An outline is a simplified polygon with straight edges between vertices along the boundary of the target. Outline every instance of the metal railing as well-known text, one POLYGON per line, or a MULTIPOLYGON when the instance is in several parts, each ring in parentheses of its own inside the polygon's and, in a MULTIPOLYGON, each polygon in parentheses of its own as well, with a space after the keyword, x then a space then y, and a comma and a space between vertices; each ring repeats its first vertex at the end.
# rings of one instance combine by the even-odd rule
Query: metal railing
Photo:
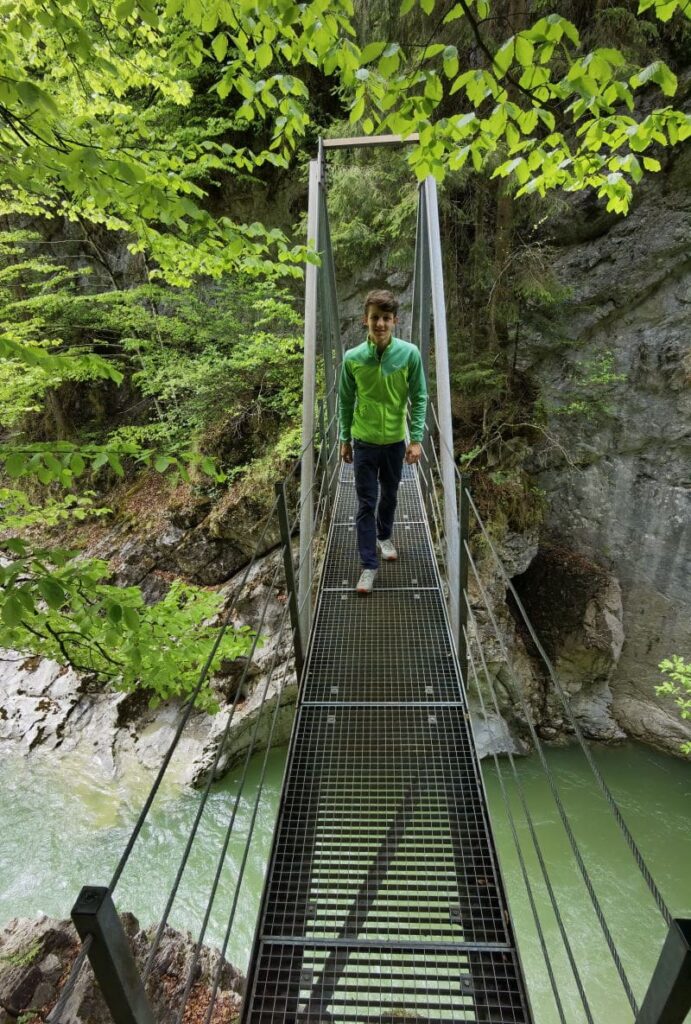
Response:
MULTIPOLYGON (((485 651, 489 641, 500 658, 545 777, 578 873, 599 926, 605 949, 616 972, 635 1024, 682 1024, 691 1008, 691 920, 673 917, 602 774, 571 707, 567 693, 532 624, 471 494, 468 477, 461 473, 454 461, 451 434, 445 431, 438 408, 431 402, 429 408, 430 433, 419 472, 430 516, 430 528, 439 557, 440 571, 445 574, 450 617, 457 608, 454 633, 463 681, 475 718, 487 727, 503 717, 496 665, 490 667, 485 651), (480 570, 477 550, 480 546, 489 556, 490 571, 500 579, 503 593, 510 596, 542 666, 542 671, 602 795, 646 885, 668 933, 657 966, 640 1006, 631 982, 551 766, 500 625, 501 613, 490 593, 486 570, 480 570), (459 546, 459 568, 448 564, 449 507, 459 509, 450 527, 459 546), (445 482, 442 454, 445 448, 454 468, 453 494, 445 482)), ((494 752, 491 757, 534 926, 559 1020, 564 1023, 569 1017, 562 1004, 566 978, 557 976, 554 959, 566 960, 583 1017, 589 1024, 602 1019, 595 1016, 584 979, 582 949, 576 949, 565 922, 538 826, 532 814, 514 755, 507 749, 508 768, 494 752), (545 921, 551 921, 557 926, 562 951, 558 951, 546 940, 545 921), (518 799, 518 806, 512 805, 505 777, 507 773, 518 799), (528 865, 537 863, 538 893, 528 865), (529 837, 527 849, 521 835, 529 837)))
MULTIPOLYGON (((229 907, 221 952, 210 986, 209 1000, 204 1019, 209 1024, 214 1012, 227 947, 237 923, 237 908, 254 833, 254 827, 264 786, 268 756, 274 742, 281 701, 277 695, 272 708, 268 704, 273 683, 280 692, 293 674, 299 679, 304 661, 307 638, 302 629, 306 609, 310 616, 315 596, 312 585, 299 596, 296 583, 307 561, 313 566, 315 552, 323 542, 330 507, 336 454, 328 439, 334 423, 322 412, 309 438, 283 479, 276 484, 273 504, 265 519, 255 550, 227 601, 227 609, 200 671, 196 688, 184 708, 172 740, 108 885, 84 886, 71 913, 82 944, 59 998, 48 1019, 51 1024, 63 1024, 69 1015, 76 984, 88 957, 105 1001, 116 1024, 153 1024, 154 1018, 146 992, 151 970, 193 851, 200 837, 212 787, 220 771, 220 762, 228 746, 241 695, 245 693, 261 639, 266 639, 265 629, 270 603, 278 591, 286 593, 282 612, 272 637, 273 653, 264 674, 247 748, 241 759, 242 773, 233 799, 222 844, 209 883, 208 896, 180 1001, 169 1020, 179 1024, 185 1015, 210 917, 219 895, 219 882, 236 829, 239 805, 247 786, 248 770, 252 757, 263 749, 264 756, 229 907), (274 560, 265 597, 251 625, 254 635, 216 751, 199 796, 199 801, 170 891, 163 895, 165 905, 144 962, 136 965, 112 899, 137 844, 145 841, 142 835, 152 807, 208 677, 213 658, 239 604, 249 595, 253 570, 263 557, 274 560), (308 544, 295 551, 299 525, 305 522, 304 508, 309 508, 308 544), (301 493, 297 481, 306 460, 312 469, 301 493), (267 741, 259 744, 260 724, 265 715, 270 715, 267 741), (281 539, 277 549, 269 539, 277 533, 281 539)), ((321 410, 329 395, 320 400, 321 410)))

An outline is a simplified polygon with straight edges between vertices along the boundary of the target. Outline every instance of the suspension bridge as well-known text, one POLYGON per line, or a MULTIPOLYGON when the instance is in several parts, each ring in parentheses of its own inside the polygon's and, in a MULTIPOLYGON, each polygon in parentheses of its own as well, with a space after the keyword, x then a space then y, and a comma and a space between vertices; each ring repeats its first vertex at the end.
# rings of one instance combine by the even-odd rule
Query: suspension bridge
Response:
MULTIPOLYGON (((412 341, 419 346, 432 393, 420 467, 404 467, 395 531, 399 560, 382 565, 373 594, 363 599, 354 591, 359 568, 355 539, 356 500, 352 469, 338 461, 337 381, 343 353, 325 190, 329 146, 400 143, 397 139, 324 141, 309 170, 308 243, 320 252, 320 263, 306 265, 303 450, 284 480, 277 484, 275 503, 254 557, 228 606, 236 604, 270 529, 279 528, 281 553, 269 591, 282 582, 288 594, 262 699, 266 700, 272 678, 287 679, 286 642, 293 655, 300 692, 276 828, 249 964, 242 1024, 280 1024, 412 1021, 530 1024, 544 1019, 609 1024, 609 1018, 596 1015, 560 907, 512 756, 505 767, 519 785, 516 807, 501 786, 551 991, 550 1018, 531 1002, 493 837, 468 704, 468 693, 475 692, 484 717, 501 710, 478 624, 489 627, 510 673, 512 664, 470 538, 480 535, 518 608, 600 788, 668 933, 643 999, 634 992, 525 702, 522 708, 537 756, 546 773, 571 851, 635 1024, 682 1024, 691 1005, 691 922, 671 915, 582 735, 556 674, 523 608, 454 459, 441 245, 435 182, 430 178, 420 186, 413 286, 412 341), (560 995, 564 983, 543 928, 545 913, 553 913, 578 1001, 576 1017, 560 995), (515 820, 522 811, 543 882, 538 893, 532 886, 515 820)), ((125 941, 112 898, 194 705, 189 705, 108 887, 85 886, 72 912, 83 946, 49 1021, 66 1024, 75 980, 88 957, 116 1024, 155 1024, 145 989, 153 958, 185 871, 215 774, 212 768, 144 970, 139 974, 125 941)), ((201 950, 237 816, 241 789, 228 811, 228 827, 195 949, 201 950)), ((224 955, 233 930, 252 829, 237 875, 222 951, 224 955)), ((174 1023, 183 1024, 195 975, 193 963, 174 1023)), ((214 1021, 218 977, 214 979, 204 1021, 214 1021)), ((215 770, 236 710, 233 704, 217 756, 215 770)), ((280 702, 270 710, 269 746, 280 702)), ((211 654, 200 674, 198 691, 206 678, 211 654)), ((259 619, 255 644, 262 631, 266 604, 259 619)))

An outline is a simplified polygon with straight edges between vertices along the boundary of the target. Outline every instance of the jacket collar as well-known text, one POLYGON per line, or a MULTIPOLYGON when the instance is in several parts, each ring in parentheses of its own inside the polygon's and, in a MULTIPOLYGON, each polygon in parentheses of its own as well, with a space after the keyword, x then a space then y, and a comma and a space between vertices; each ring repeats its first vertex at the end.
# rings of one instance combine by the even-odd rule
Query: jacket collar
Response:
MULTIPOLYGON (((366 343, 368 347, 368 351, 371 357, 380 361, 377 346, 368 336, 366 339, 366 343)), ((386 354, 392 349, 397 339, 392 335, 389 343, 383 351, 381 358, 383 359, 386 354)))

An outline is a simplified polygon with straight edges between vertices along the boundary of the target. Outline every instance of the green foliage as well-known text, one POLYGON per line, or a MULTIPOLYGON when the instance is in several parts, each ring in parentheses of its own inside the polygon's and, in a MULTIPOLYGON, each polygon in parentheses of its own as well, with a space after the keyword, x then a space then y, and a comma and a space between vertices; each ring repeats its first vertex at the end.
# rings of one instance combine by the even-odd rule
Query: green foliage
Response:
MULTIPOLYGON (((671 696, 679 709, 682 719, 691 720, 691 664, 678 655, 674 655, 669 659, 665 659, 659 663, 659 668, 667 680, 655 688, 659 695, 671 696)), ((686 742, 680 747, 683 753, 691 755, 691 742, 686 742)))
POLYGON ((110 438, 114 445, 121 441, 154 444, 170 452, 188 451, 191 443, 218 457, 223 467, 230 468, 239 461, 233 452, 234 439, 243 438, 252 422, 258 426, 262 420, 289 426, 299 414, 301 398, 302 356, 301 321, 288 294, 265 283, 230 279, 211 289, 175 293, 154 288, 127 298, 127 304, 146 298, 160 311, 154 321, 134 336, 123 336, 121 345, 132 361, 132 380, 142 394, 156 402, 159 417, 148 424, 122 427, 110 438))
POLYGON ((556 406, 551 410, 556 414, 562 416, 582 416, 589 420, 593 420, 611 415, 612 411, 609 400, 616 385, 626 381, 626 374, 614 372, 614 357, 611 351, 606 351, 593 358, 586 360, 578 365, 575 370, 575 378, 570 388, 571 400, 562 405, 556 406))
MULTIPOLYGON (((222 608, 222 595, 176 581, 162 600, 150 606, 145 605, 140 589, 118 587, 108 583, 109 569, 106 562, 96 559, 76 559, 74 551, 34 548, 17 538, 3 542, 8 559, 0 570, 0 646, 51 658, 125 690, 132 690, 138 682, 150 693, 152 706, 172 696, 190 697, 218 629, 211 624, 222 608)), ((210 672, 217 670, 222 659, 230 659, 247 652, 253 639, 248 629, 227 630, 211 662, 210 672)), ((199 695, 198 707, 215 710, 216 700, 207 682, 199 695)))
MULTIPOLYGON (((507 180, 517 195, 544 194, 555 187, 569 191, 593 187, 611 211, 627 212, 634 185, 646 171, 659 170, 659 161, 648 151, 656 146, 674 145, 691 135, 691 118, 667 105, 642 116, 635 115, 635 92, 655 84, 666 98, 675 95, 678 79, 662 60, 653 60, 647 67, 632 70, 624 55, 615 47, 597 47, 585 53, 577 26, 556 12, 541 16, 512 36, 494 45, 479 26, 490 19, 491 5, 485 0, 457 4, 444 15, 444 25, 460 19, 471 26, 485 66, 459 69, 456 47, 434 40, 411 60, 397 44, 370 44, 365 53, 368 65, 352 75, 353 101, 350 121, 362 121, 365 132, 386 130, 406 136, 418 131, 421 141, 411 154, 410 162, 420 180, 430 173, 441 180, 447 172, 468 166, 507 180)), ((690 18, 689 4, 643 2, 638 13, 654 5, 655 16, 665 20, 678 10, 690 18)), ((424 0, 420 5, 426 15, 437 14, 435 0, 424 0)), ((405 0, 400 11, 405 16, 416 4, 405 0)))
POLYGON ((3 10, 2 50, 4 74, 0 93, 3 115, 0 131, 5 157, 3 211, 80 219, 133 233, 133 249, 150 249, 163 276, 173 283, 185 283, 198 274, 218 276, 229 270, 288 272, 292 263, 303 258, 302 248, 291 248, 282 234, 257 224, 239 225, 226 216, 213 217, 203 206, 205 191, 199 183, 219 173, 246 173, 268 162, 282 166, 305 131, 307 90, 303 82, 288 71, 301 64, 330 65, 330 71, 356 59, 351 52, 348 2, 333 3, 325 15, 320 2, 236 5, 220 0, 203 4, 194 0, 170 0, 164 5, 84 0, 9 0, 3 10), (221 132, 216 118, 203 119, 193 137, 176 131, 180 109, 190 106, 201 87, 226 102, 221 132), (266 124, 268 138, 252 151, 237 136, 255 122, 266 124))
POLYGON ((0 961, 15 967, 24 967, 30 965, 37 958, 41 951, 42 944, 40 939, 35 939, 23 949, 7 955, 0 955, 0 961))
MULTIPOLYGON (((341 273, 356 272, 384 251, 393 265, 406 261, 410 248, 410 238, 414 237, 417 206, 417 187, 402 153, 381 150, 372 152, 354 150, 347 154, 335 153, 331 161, 329 187, 329 205, 333 245, 336 263, 341 273)), ((347 126, 337 121, 328 131, 335 136, 347 134, 347 126)))
POLYGON ((3 531, 21 531, 35 527, 50 528, 65 522, 82 521, 87 519, 106 516, 111 513, 111 509, 96 505, 94 500, 97 496, 96 492, 88 490, 77 495, 69 493, 60 499, 48 497, 38 505, 34 504, 24 491, 4 487, 0 487, 0 505, 3 511, 3 531))

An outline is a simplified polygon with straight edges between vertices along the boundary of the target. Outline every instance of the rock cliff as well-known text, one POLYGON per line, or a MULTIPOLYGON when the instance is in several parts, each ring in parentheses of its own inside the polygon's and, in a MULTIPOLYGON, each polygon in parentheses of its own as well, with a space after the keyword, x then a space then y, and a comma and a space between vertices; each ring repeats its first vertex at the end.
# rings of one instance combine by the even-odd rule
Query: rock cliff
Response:
MULTIPOLYGON (((521 368, 539 381, 548 430, 560 445, 535 458, 531 467, 547 494, 549 509, 539 542, 546 549, 559 547, 594 564, 621 593, 621 635, 609 680, 613 716, 628 735, 674 752, 691 733, 672 704, 656 696, 654 686, 661 681, 657 663, 674 653, 688 657, 691 647, 691 348, 691 155, 688 148, 671 159, 665 173, 645 182, 628 217, 612 219, 584 200, 553 230, 554 274, 570 291, 560 339, 533 336, 523 351, 521 368)), ((582 653, 573 651, 573 634, 558 651, 574 667, 592 642, 581 643, 582 653)), ((573 580, 567 559, 560 568, 553 563, 567 600, 573 580)))

